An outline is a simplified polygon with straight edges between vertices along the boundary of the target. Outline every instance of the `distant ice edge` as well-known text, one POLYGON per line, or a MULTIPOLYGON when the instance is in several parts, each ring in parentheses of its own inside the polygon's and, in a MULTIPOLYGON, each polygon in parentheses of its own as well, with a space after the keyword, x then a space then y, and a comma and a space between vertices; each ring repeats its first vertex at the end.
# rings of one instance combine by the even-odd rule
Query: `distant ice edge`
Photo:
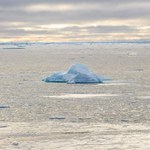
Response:
POLYGON ((87 66, 86 65, 77 63, 78 64, 74 64, 69 67, 69 69, 65 72, 57 72, 50 75, 42 80, 43 81, 48 83, 51 82, 59 83, 76 84, 92 84, 103 83, 103 81, 108 80, 110 80, 106 78, 101 76, 97 76, 97 75, 90 71, 89 70, 87 66))

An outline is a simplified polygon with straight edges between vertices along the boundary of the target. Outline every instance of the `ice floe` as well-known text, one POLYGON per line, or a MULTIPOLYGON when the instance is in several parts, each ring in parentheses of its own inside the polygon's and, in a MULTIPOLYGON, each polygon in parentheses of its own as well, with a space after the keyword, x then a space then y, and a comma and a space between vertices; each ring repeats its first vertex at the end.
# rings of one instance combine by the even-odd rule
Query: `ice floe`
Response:
POLYGON ((77 63, 78 64, 74 64, 65 72, 58 72, 48 76, 49 77, 44 78, 43 81, 48 82, 62 82, 70 84, 83 83, 83 84, 90 83, 102 83, 105 78, 103 77, 98 76, 92 72, 90 71, 89 70, 87 66, 86 65, 77 63))
POLYGON ((0 103, 0 108, 11 108, 7 105, 1 105, 0 103))

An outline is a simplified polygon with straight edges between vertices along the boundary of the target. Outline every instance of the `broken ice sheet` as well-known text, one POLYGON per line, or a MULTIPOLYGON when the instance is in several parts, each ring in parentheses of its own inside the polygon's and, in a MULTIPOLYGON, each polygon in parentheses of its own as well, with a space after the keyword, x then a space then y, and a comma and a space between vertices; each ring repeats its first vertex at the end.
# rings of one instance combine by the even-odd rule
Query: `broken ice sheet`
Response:
POLYGON ((82 84, 99 83, 104 83, 102 82, 106 79, 103 77, 97 76, 97 75, 90 71, 86 65, 77 63, 78 64, 74 64, 65 72, 58 72, 51 75, 43 79, 43 81, 48 82, 54 82, 58 83, 62 82, 70 84, 78 84, 76 83, 82 84))

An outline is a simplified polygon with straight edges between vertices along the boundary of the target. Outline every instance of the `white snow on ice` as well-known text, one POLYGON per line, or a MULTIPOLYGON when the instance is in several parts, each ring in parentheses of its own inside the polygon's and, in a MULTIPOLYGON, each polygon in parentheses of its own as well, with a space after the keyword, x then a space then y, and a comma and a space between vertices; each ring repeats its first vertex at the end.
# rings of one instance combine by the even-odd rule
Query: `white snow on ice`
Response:
POLYGON ((60 98, 64 99, 73 98, 78 98, 76 99, 81 98, 94 98, 98 97, 96 98, 101 97, 113 97, 120 96, 118 94, 114 94, 106 93, 108 94, 102 93, 104 94, 71 94, 57 95, 53 96, 55 95, 51 96, 41 96, 44 98, 58 98, 62 99, 60 98))

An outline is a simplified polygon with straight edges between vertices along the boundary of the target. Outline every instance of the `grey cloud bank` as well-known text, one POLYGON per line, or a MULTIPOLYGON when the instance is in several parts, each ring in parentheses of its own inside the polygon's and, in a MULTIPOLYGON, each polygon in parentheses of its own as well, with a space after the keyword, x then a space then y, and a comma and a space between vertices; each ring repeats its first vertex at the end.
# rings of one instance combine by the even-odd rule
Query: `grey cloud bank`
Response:
MULTIPOLYGON (((21 40, 28 39, 28 35, 30 35, 29 40, 38 40, 34 37, 42 37, 46 36, 49 41, 55 41, 62 40, 57 38, 55 40, 54 36, 59 36, 63 37, 67 39, 67 41, 72 41, 71 36, 72 35, 77 32, 80 32, 81 41, 85 41, 83 38, 85 34, 90 35, 90 33, 103 33, 103 40, 100 35, 96 35, 95 41, 108 40, 108 32, 110 37, 115 33, 119 33, 118 38, 120 38, 120 34, 124 35, 124 39, 137 39, 150 38, 150 1, 144 0, 143 1, 139 0, 130 1, 116 0, 107 1, 103 0, 79 0, 74 1, 72 0, 43 0, 45 1, 37 0, 21 0, 0 0, 0 21, 1 19, 0 27, 0 31, 1 41, 13 40, 13 38, 20 36, 21 40), (61 29, 57 30, 60 25, 61 29), (43 25, 48 27, 42 27, 43 25), (53 28, 50 26, 53 25, 53 28)), ((87 38, 84 39, 87 40, 87 38)))

